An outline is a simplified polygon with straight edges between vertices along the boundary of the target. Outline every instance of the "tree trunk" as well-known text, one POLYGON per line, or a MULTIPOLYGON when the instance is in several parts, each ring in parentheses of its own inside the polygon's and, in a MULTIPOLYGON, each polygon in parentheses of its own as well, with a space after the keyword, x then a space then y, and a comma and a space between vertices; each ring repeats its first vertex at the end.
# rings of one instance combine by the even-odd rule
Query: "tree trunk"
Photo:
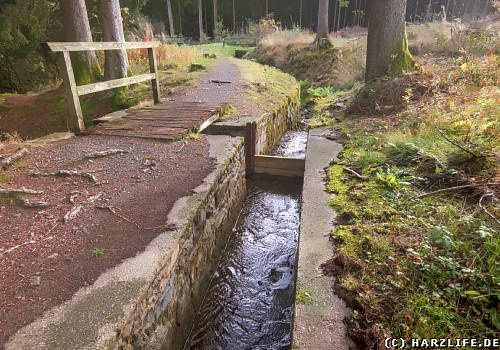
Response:
MULTIPOLYGON (((103 40, 106 42, 125 42, 119 0, 101 0, 99 6, 99 17, 103 32, 103 40)), ((122 78, 127 76, 128 66, 128 58, 126 50, 110 50, 105 52, 105 65, 104 74, 106 80, 117 79, 122 78)))
MULTIPOLYGON (((60 5, 62 14, 62 18, 64 30, 64 40, 68 42, 93 42, 92 38, 88 18, 85 1, 83 0, 60 0, 60 5)), ((72 53, 72 64, 76 82, 79 85, 87 84, 91 83, 94 77, 101 74, 100 68, 94 51, 76 52, 72 53)))
POLYGON ((338 2, 338 6, 337 23, 337 31, 340 31, 340 25, 341 13, 341 9, 342 9, 340 0, 338 2))
POLYGON ((198 12, 199 26, 200 44, 203 44, 204 40, 203 39, 203 16, 202 9, 203 11, 202 4, 202 0, 198 0, 198 12))
POLYGON ((333 32, 334 32, 338 31, 336 29, 337 15, 337 11, 338 1, 336 0, 334 0, 335 6, 334 4, 333 19, 333 32))
POLYGON ((369 81, 376 77, 388 75, 400 75, 404 72, 413 70, 415 67, 415 63, 408 49, 405 18, 406 8, 406 0, 381 0, 372 2, 371 6, 369 22, 367 52, 366 71, 365 80, 369 81))
POLYGON ((182 15, 183 11, 182 4, 182 0, 178 0, 178 17, 179 19, 178 32, 181 37, 183 35, 182 24, 182 15))
POLYGON ((413 18, 413 22, 415 22, 418 16, 419 2, 419 0, 416 0, 415 10, 413 18))
POLYGON ((218 7, 217 0, 213 0, 213 6, 214 24, 214 37, 217 30, 218 12, 218 7))
POLYGON ((167 0, 167 5, 169 21, 170 31, 170 36, 174 36, 175 35, 174 28, 173 15, 172 17, 171 1, 169 0, 167 0))
POLYGON ((485 17, 487 15, 490 3, 490 0, 485 0, 484 6, 482 12, 482 16, 485 17))
POLYGON ((318 15, 318 23, 317 36, 313 46, 317 47, 330 44, 329 38, 329 34, 328 17, 329 13, 328 9, 329 5, 329 0, 319 0, 318 15))
POLYGON ((302 16, 303 8, 303 4, 302 0, 299 0, 299 28, 302 28, 302 16))
POLYGON ((236 33, 236 15, 235 0, 231 1, 233 2, 233 33, 236 33))
POLYGON ((432 0, 429 0, 426 10, 425 19, 426 22, 429 22, 431 20, 432 4, 432 0))
POLYGON ((267 17, 269 14, 269 3, 268 1, 270 0, 265 0, 265 12, 267 17))
POLYGON ((450 10, 449 12, 450 8, 451 0, 447 0, 447 2, 445 12, 446 16, 446 20, 448 20, 450 15, 450 10))

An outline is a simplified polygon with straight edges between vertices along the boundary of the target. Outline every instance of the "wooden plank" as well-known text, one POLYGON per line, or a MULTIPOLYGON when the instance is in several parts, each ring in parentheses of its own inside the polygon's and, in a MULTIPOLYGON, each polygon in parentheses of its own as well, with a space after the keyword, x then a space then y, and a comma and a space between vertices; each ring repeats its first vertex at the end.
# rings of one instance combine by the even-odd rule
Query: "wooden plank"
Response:
POLYGON ((220 119, 220 115, 221 114, 217 113, 213 115, 208 119, 206 120, 199 126, 198 131, 198 132, 202 132, 204 130, 212 124, 220 119))
POLYGON ((156 104, 160 103, 160 98, 159 94, 160 90, 159 81, 159 77, 157 69, 157 64, 154 46, 150 48, 148 48, 149 61, 150 67, 150 72, 154 75, 154 79, 151 80, 154 102, 156 104))
POLYGON ((133 84, 138 83, 149 80, 155 79, 155 74, 147 73, 149 74, 144 74, 131 77, 124 78, 118 79, 92 84, 85 85, 77 87, 76 89, 78 96, 84 95, 97 92, 111 89, 126 86, 133 84))
POLYGON ((85 51, 108 50, 133 49, 158 47, 160 43, 156 41, 152 42, 48 42, 47 44, 50 49, 54 52, 75 51, 85 51))
POLYGON ((277 168, 270 168, 255 166, 254 169, 254 174, 262 174, 274 176, 296 177, 302 177, 304 176, 304 172, 299 170, 281 169, 277 168))
POLYGON ((254 156, 255 167, 268 168, 281 169, 285 170, 296 171, 295 170, 304 172, 305 168, 305 159, 299 158, 291 158, 271 156, 261 155, 254 156))
POLYGON ((67 123, 70 130, 76 133, 79 133, 85 130, 83 116, 79 99, 77 92, 77 88, 72 67, 71 60, 69 52, 63 52, 59 54, 59 61, 60 67, 63 77, 63 83, 67 96, 67 100, 69 115, 67 119, 67 123))

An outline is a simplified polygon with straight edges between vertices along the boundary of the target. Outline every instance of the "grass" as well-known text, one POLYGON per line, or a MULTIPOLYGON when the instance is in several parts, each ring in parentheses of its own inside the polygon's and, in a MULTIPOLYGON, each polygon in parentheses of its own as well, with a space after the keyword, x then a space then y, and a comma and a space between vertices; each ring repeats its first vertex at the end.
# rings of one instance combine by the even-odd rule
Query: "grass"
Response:
MULTIPOLYGON (((359 341, 368 341, 364 335, 377 329, 396 338, 437 338, 494 337, 500 329, 500 237, 497 223, 479 206, 479 199, 490 190, 498 194, 498 187, 485 188, 485 183, 498 183, 499 165, 496 155, 500 150, 499 132, 500 106, 500 57, 494 55, 465 61, 452 59, 445 68, 431 73, 432 80, 438 85, 430 96, 419 95, 417 100, 407 99, 400 111, 381 112, 369 118, 351 114, 344 108, 333 123, 344 128, 349 136, 338 161, 328 169, 328 190, 333 194, 330 203, 340 217, 332 236, 339 246, 334 257, 347 256, 357 263, 355 271, 346 269, 338 275, 340 287, 353 296, 356 314, 351 321, 351 334, 359 341), (423 193, 455 186, 466 183, 472 184, 476 190, 462 192, 457 190, 419 197, 423 193), (354 177, 343 168, 353 169, 365 179, 354 177)), ((338 92, 325 89, 318 101, 327 105, 338 101, 338 92)), ((486 201, 486 210, 498 218, 500 213, 498 202, 486 201)), ((328 107, 314 106, 328 117, 328 107)), ((343 91, 354 96, 361 92, 343 91)), ((368 99, 375 104, 375 95, 368 99)), ((420 76, 422 83, 429 77, 420 76)))
MULTIPOLYGON (((497 47, 498 37, 490 33, 496 22, 486 24, 485 35, 469 35, 465 26, 450 36, 450 25, 434 23, 408 27, 410 43, 426 73, 408 74, 398 79, 384 79, 369 85, 362 83, 365 37, 354 39, 334 38, 335 47, 315 52, 305 44, 275 39, 271 44, 257 49, 253 56, 260 62, 272 64, 294 75, 302 81, 302 104, 306 106, 308 127, 330 127, 345 148, 327 170, 328 181, 326 188, 332 194, 328 204, 338 213, 336 226, 330 235, 337 245, 331 263, 336 265, 337 291, 352 298, 352 316, 348 326, 350 334, 360 347, 379 349, 384 338, 494 338, 500 331, 500 263, 499 202, 492 197, 499 197, 500 167, 498 159, 500 152, 500 56, 492 48, 497 47), (470 187, 463 191, 447 189, 466 184, 470 187)), ((305 295, 299 291, 297 301, 301 302, 305 295)))
POLYGON ((224 45, 224 47, 222 43, 214 43, 210 44, 206 44, 197 46, 197 49, 203 53, 210 54, 208 55, 214 54, 221 57, 234 57, 236 50, 240 50, 253 51, 256 47, 245 47, 229 45, 224 45))
POLYGON ((98 257, 104 254, 107 249, 105 248, 96 248, 92 251, 92 255, 97 258, 98 257))

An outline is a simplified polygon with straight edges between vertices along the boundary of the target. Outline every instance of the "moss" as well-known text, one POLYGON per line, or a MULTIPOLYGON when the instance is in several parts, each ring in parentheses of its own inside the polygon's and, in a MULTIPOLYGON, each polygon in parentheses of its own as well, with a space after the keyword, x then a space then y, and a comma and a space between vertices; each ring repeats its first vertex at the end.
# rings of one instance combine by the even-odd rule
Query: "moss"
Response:
POLYGON ((390 76, 397 76, 401 75, 406 72, 410 72, 415 70, 418 67, 408 48, 408 44, 407 35, 405 29, 404 39, 398 44, 396 56, 393 60, 391 65, 389 69, 390 76))

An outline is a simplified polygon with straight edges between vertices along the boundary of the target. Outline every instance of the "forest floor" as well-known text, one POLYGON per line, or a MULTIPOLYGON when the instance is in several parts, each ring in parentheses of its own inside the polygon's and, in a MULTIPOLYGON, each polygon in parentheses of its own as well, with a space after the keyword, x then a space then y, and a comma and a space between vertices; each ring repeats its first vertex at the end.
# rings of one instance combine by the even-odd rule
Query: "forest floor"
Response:
MULTIPOLYGON (((0 345, 19 329, 42 315, 46 311, 68 299, 81 287, 92 284, 102 272, 142 250, 155 237, 169 228, 166 218, 176 199, 190 194, 213 169, 214 161, 207 157, 208 144, 203 135, 191 134, 180 141, 171 143, 142 139, 102 136, 80 136, 49 142, 43 139, 26 142, 13 136, 1 144, 0 155, 12 154, 20 147, 26 147, 29 153, 8 168, 0 171, 0 188, 41 191, 33 194, 25 193, 0 194, 0 311, 0 345), (61 170, 77 171, 82 176, 33 176, 34 173, 51 173, 61 170), (41 208, 27 208, 23 200, 42 201, 49 206, 41 208), (93 153, 115 149, 116 153, 94 159, 86 156, 93 153)), ((290 77, 274 69, 251 62, 244 64, 235 59, 221 58, 213 61, 207 70, 176 91, 171 91, 166 100, 183 101, 229 102, 232 106, 230 118, 237 118, 242 115, 259 115, 268 104, 280 104, 287 88, 295 87, 290 77)))
POLYGON ((363 83, 366 37, 334 38, 335 47, 315 51, 306 43, 283 42, 275 38, 255 51, 254 56, 259 62, 276 65, 301 80, 303 91, 302 102, 309 127, 330 127, 331 137, 344 145, 344 150, 328 169, 326 188, 331 194, 329 204, 338 214, 336 225, 332 227, 331 238, 335 245, 332 259, 324 265, 324 273, 335 276, 334 292, 345 300, 353 311, 348 321, 350 337, 363 349, 385 349, 384 338, 496 338, 500 329, 500 102, 500 18, 452 27, 449 23, 431 23, 409 26, 408 31, 410 49, 422 67, 422 72, 408 73, 396 78, 385 77, 369 84, 363 83))

